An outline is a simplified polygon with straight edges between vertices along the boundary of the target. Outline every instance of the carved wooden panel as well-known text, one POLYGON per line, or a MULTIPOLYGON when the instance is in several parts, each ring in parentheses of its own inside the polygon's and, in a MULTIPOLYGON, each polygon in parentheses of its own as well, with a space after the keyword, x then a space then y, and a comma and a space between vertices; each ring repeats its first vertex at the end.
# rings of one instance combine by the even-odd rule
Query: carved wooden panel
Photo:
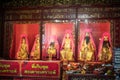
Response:
POLYGON ((76 10, 73 8, 66 8, 62 9, 64 8, 59 9, 55 8, 57 9, 44 9, 43 14, 43 19, 75 19, 76 17, 76 10))
POLYGON ((41 18, 41 10, 16 10, 18 11, 14 10, 6 10, 5 13, 5 20, 8 21, 21 21, 26 20, 24 21, 29 20, 40 20, 41 18))
POLYGON ((114 28, 115 26, 114 33, 114 39, 115 47, 120 47, 120 19, 116 20, 114 22, 114 28))
POLYGON ((30 7, 37 6, 46 6, 61 5, 85 5, 83 6, 90 5, 107 5, 105 4, 109 5, 114 4, 118 4, 120 1, 118 0, 30 0, 32 1, 26 0, 13 0, 11 1, 10 1, 4 4, 4 6, 13 6, 17 7, 26 6, 32 6, 30 7))

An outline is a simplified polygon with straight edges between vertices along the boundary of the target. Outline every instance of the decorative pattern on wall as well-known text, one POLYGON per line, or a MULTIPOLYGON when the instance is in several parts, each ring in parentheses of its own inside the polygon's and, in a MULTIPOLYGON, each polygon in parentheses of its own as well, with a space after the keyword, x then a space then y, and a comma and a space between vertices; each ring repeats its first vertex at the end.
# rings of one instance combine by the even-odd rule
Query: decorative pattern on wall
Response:
POLYGON ((80 19, 113 19, 120 18, 120 12, 119 14, 120 8, 120 7, 116 8, 117 7, 102 7, 98 8, 94 7, 81 7, 83 8, 75 7, 75 8, 73 7, 69 8, 65 7, 63 8, 48 8, 50 9, 46 8, 48 9, 44 8, 43 9, 39 8, 33 9, 35 8, 27 9, 10 9, 5 11, 5 20, 8 21, 21 21, 32 20, 30 21, 35 20, 33 21, 40 20, 48 20, 53 19, 51 20, 57 19, 61 19, 59 20, 63 19, 66 20, 64 19, 68 19, 72 20, 77 18, 80 19))
POLYGON ((120 19, 116 20, 114 22, 114 28, 115 26, 114 33, 114 39, 115 47, 119 47, 120 49, 120 34, 119 36, 120 32, 120 19))
POLYGON ((42 19, 41 18, 41 10, 36 10, 32 9, 34 10, 21 10, 17 11, 15 10, 11 10, 5 11, 5 20, 7 21, 11 20, 12 21, 21 21, 26 20, 24 21, 29 20, 35 20, 33 21, 38 20, 42 19))
POLYGON ((7 3, 3 5, 5 6, 13 6, 11 7, 15 6, 16 7, 29 6, 33 7, 34 6, 46 6, 61 5, 82 5, 86 6, 87 4, 87 6, 92 5, 104 5, 108 4, 106 5, 115 4, 119 2, 120 2, 119 0, 30 0, 32 1, 26 0, 13 0, 11 2, 7 2, 7 3))

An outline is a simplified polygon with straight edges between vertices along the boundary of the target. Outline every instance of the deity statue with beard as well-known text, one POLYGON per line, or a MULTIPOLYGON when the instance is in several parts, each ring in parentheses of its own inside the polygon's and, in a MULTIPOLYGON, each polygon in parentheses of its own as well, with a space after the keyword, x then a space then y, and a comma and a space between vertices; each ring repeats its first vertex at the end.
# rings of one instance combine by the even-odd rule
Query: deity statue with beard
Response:
POLYGON ((95 59, 95 52, 96 48, 91 34, 90 31, 91 30, 86 30, 86 32, 84 34, 80 44, 79 51, 79 60, 82 61, 94 61, 95 59))
POLYGON ((112 47, 109 33, 104 33, 100 42, 99 47, 98 57, 98 61, 107 62, 111 60, 112 60, 112 51, 111 47, 112 47))

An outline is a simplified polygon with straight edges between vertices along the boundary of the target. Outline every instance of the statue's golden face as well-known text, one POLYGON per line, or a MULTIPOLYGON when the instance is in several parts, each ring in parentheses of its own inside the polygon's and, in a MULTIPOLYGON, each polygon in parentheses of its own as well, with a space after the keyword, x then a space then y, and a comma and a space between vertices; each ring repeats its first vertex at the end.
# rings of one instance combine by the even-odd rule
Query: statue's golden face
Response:
POLYGON ((87 31, 86 36, 89 36, 89 33, 87 31))
POLYGON ((104 36, 104 41, 108 41, 108 36, 104 36))
POLYGON ((36 39, 36 43, 39 43, 39 39, 40 40, 38 36, 36 39))
POLYGON ((26 42, 25 38, 22 38, 22 43, 26 43, 26 42))
POLYGON ((66 36, 68 38, 71 36, 67 33, 66 36))

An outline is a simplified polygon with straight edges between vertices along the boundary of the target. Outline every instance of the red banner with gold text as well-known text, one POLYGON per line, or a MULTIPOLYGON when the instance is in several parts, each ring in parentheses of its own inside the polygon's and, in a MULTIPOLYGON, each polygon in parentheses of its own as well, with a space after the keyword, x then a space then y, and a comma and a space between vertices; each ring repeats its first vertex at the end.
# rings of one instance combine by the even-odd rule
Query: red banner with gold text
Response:
POLYGON ((4 60, 0 60, 0 76, 16 76, 20 75, 20 65, 18 61, 12 61, 4 60))
POLYGON ((33 61, 17 60, 0 60, 0 76, 16 76, 21 77, 19 76, 26 77, 36 77, 51 78, 60 78, 60 61, 33 61))
POLYGON ((22 61, 21 68, 21 75, 23 76, 25 76, 36 77, 34 76, 39 77, 48 77, 59 78, 60 76, 60 61, 40 61, 42 62, 38 61, 24 61, 23 63, 22 61))

